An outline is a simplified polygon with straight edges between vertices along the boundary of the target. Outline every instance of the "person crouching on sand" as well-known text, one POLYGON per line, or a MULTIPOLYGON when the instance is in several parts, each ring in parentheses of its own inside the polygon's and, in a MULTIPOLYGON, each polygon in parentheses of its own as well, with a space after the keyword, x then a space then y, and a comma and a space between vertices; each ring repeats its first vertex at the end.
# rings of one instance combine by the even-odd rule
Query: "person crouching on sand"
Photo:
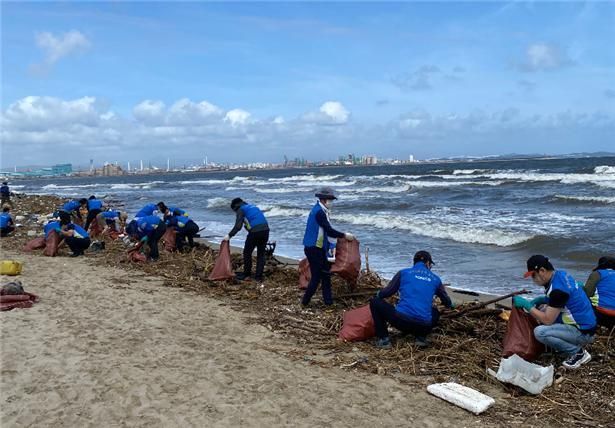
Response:
POLYGON ((417 345, 423 347, 428 345, 427 336, 438 323, 440 315, 437 308, 432 305, 434 296, 437 296, 446 307, 453 308, 454 306, 444 287, 440 278, 431 271, 434 263, 429 252, 425 251, 418 251, 413 257, 413 267, 399 271, 391 280, 387 286, 379 291, 376 296, 370 302, 370 308, 374 322, 377 337, 376 346, 382 348, 390 348, 391 344, 388 334, 388 323, 405 333, 410 333, 415 336, 417 345), (399 292, 400 299, 395 307, 384 299, 392 296, 399 292))
POLYGON ((156 216, 152 215, 149 216, 141 217, 131 221, 126 228, 126 233, 133 238, 139 240, 143 243, 148 245, 150 249, 149 259, 153 261, 157 260, 159 256, 158 242, 164 234, 166 230, 166 226, 163 220, 156 216))
POLYGON ((304 248, 304 252, 309 262, 311 278, 301 302, 302 306, 307 306, 310 302, 318 287, 321 283, 323 300, 325 305, 331 305, 333 302, 331 288, 331 276, 330 269, 331 265, 328 259, 328 254, 330 239, 344 238, 348 240, 354 240, 353 234, 340 232, 334 229, 330 224, 329 215, 333 200, 337 199, 333 189, 326 187, 319 190, 315 195, 319 199, 311 210, 307 222, 303 242, 304 248))
POLYGON ((121 233, 126 223, 128 217, 126 212, 115 210, 108 210, 97 214, 96 219, 101 230, 103 234, 109 233, 111 231, 121 233))
POLYGON ((584 290, 586 294, 590 299, 597 319, 597 324, 612 329, 615 325, 615 257, 611 256, 604 256, 599 259, 597 265, 593 270, 584 286, 584 290))
POLYGON ((10 206, 4 206, 0 215, 0 237, 6 237, 15 230, 14 222, 12 217, 10 213, 10 206))
POLYGON ((250 278, 252 267, 252 254, 255 248, 257 249, 257 257, 256 270, 254 279, 259 282, 263 281, 263 275, 265 263, 265 252, 269 237, 269 226, 266 218, 263 213, 257 206, 247 203, 240 198, 236 198, 231 201, 231 208, 236 214, 236 219, 235 224, 231 231, 222 239, 228 241, 240 231, 243 226, 248 233, 244 244, 243 257, 243 272, 236 275, 237 279, 242 280, 250 278))
POLYGON ((527 271, 523 277, 531 277, 535 284, 545 288, 545 295, 529 301, 519 296, 513 297, 513 306, 525 310, 542 324, 534 328, 534 336, 539 342, 568 357, 563 363, 564 368, 574 369, 591 360, 591 355, 583 347, 593 342, 596 329, 596 319, 589 299, 583 290, 569 274, 562 270, 555 270, 548 258, 542 255, 534 255, 527 260, 527 271))
POLYGON ((85 250, 90 247, 91 241, 89 235, 84 228, 71 222, 71 216, 67 213, 60 213, 60 229, 58 232, 61 237, 72 252, 71 257, 83 256, 85 250))
POLYGON ((174 227, 176 231, 176 244, 177 250, 181 252, 185 245, 186 238, 188 241, 189 248, 194 248, 194 237, 199 233, 199 226, 188 216, 177 210, 174 214, 169 216, 165 215, 165 221, 168 227, 174 227))

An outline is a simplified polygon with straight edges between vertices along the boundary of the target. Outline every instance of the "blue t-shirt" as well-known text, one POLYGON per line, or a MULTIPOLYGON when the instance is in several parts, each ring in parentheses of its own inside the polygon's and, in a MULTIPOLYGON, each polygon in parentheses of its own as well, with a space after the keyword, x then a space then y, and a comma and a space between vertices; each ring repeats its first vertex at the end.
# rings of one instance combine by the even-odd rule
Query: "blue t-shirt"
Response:
POLYGON ((582 288, 579 286, 572 276, 561 270, 556 270, 554 273, 546 293, 548 298, 556 290, 567 294, 568 298, 557 319, 557 322, 574 326, 583 331, 595 329, 596 325, 596 318, 589 299, 582 288))
POLYGON ((2 212, 1 214, 0 212, 0 228, 4 228, 14 223, 11 216, 10 213, 6 212, 2 212))

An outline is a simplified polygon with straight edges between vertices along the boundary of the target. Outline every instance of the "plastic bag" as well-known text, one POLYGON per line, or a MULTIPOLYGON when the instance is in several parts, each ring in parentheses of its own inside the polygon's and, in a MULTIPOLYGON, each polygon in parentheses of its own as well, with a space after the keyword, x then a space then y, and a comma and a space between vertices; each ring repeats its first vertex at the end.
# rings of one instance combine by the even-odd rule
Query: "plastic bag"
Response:
POLYGON ((37 296, 31 293, 24 292, 24 294, 18 295, 4 295, 0 296, 0 311, 4 311, 11 310, 15 308, 28 308, 32 306, 35 301, 39 300, 37 296))
POLYGON ((343 317, 343 326, 339 333, 338 338, 341 340, 349 342, 366 340, 375 336, 375 328, 369 304, 344 312, 343 317))
POLYGON ((534 335, 534 328, 539 324, 532 316, 517 308, 513 308, 508 322, 506 334, 503 343, 503 356, 508 357, 515 354, 528 361, 532 361, 539 357, 545 350, 544 345, 537 340, 534 335))
POLYGON ((208 279, 212 281, 226 280, 234 278, 234 273, 232 269, 230 249, 229 241, 223 240, 221 244, 220 243, 219 253, 216 259, 214 267, 208 279))
POLYGON ((337 242, 335 261, 331 268, 331 273, 337 274, 350 283, 355 284, 357 283, 361 268, 361 257, 359 247, 359 241, 355 239, 351 241, 341 238, 337 242))
POLYGON ((30 252, 34 250, 43 248, 46 246, 45 239, 44 237, 37 237, 28 242, 23 248, 23 251, 28 252, 30 252))
POLYGON ((299 289, 303 290, 307 289, 309 283, 311 278, 310 266, 307 258, 305 258, 300 261, 298 268, 299 274, 299 286, 298 284, 299 289))
POLYGON ((52 230, 45 239, 46 244, 43 253, 43 255, 50 257, 55 257, 58 253, 58 247, 60 243, 60 237, 58 233, 54 230, 52 230))
POLYGON ((547 387, 553 385, 554 369, 553 364, 546 367, 531 363, 526 361, 516 354, 501 360, 499 368, 495 376, 499 381, 514 384, 533 394, 539 394, 547 387))
POLYGON ((176 250, 176 230, 172 227, 167 227, 167 228, 161 239, 162 240, 164 245, 164 249, 169 252, 172 252, 176 250))

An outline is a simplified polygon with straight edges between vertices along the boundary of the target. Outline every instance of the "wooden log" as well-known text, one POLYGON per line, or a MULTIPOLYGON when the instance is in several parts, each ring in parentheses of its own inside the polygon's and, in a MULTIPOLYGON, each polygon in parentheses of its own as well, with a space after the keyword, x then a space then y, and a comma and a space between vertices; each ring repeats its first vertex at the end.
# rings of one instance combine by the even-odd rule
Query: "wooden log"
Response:
POLYGON ((495 298, 464 309, 458 312, 451 312, 443 314, 440 318, 456 318, 471 312, 484 308, 489 305, 512 297, 517 295, 526 294, 530 293, 524 289, 519 291, 513 292, 506 295, 495 298))

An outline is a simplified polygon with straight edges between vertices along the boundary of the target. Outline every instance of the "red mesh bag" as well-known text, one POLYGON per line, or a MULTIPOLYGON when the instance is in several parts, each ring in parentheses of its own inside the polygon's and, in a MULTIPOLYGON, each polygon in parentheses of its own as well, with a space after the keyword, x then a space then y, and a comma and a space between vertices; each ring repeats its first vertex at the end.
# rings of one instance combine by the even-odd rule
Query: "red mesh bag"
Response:
POLYGON ((37 237, 28 242, 23 248, 23 251, 30 252, 34 250, 43 248, 46 246, 45 239, 44 237, 37 237))
POLYGON ((344 312, 343 318, 343 325, 338 337, 341 340, 349 342, 366 340, 375 336, 375 330, 374 323, 369 305, 370 304, 344 312))
POLYGON ((517 308, 513 308, 510 317, 508 321, 506 334, 503 343, 503 356, 508 357, 515 354, 528 361, 532 361, 536 359, 543 353, 545 349, 544 345, 537 340, 534 335, 534 328, 539 324, 532 316, 517 308))
POLYGON ((310 266, 307 258, 305 258, 300 261, 298 268, 299 274, 299 289, 303 290, 307 289, 309 283, 311 278, 310 266))
POLYGON ((45 239, 46 244, 43 252, 44 256, 53 257, 57 256, 58 252, 58 247, 60 243, 60 237, 58 233, 54 230, 52 230, 45 239))
POLYGON ((169 252, 172 252, 176 250, 176 230, 172 227, 167 227, 167 228, 161 239, 162 240, 164 245, 164 249, 169 252))
POLYGON ((234 278, 231 261, 230 246, 228 241, 223 240, 221 244, 219 249, 219 253, 216 259, 214 267, 208 279, 213 281, 226 280, 234 278))
POLYGON ((35 301, 39 300, 37 296, 31 293, 24 293, 26 294, 14 295, 0 295, 0 311, 4 311, 11 310, 15 308, 28 308, 32 306, 35 301))
POLYGON ((361 257, 359 247, 359 241, 355 239, 351 241, 341 238, 337 240, 335 261, 331 268, 331 273, 337 274, 350 283, 356 284, 358 280, 361 268, 361 257))

